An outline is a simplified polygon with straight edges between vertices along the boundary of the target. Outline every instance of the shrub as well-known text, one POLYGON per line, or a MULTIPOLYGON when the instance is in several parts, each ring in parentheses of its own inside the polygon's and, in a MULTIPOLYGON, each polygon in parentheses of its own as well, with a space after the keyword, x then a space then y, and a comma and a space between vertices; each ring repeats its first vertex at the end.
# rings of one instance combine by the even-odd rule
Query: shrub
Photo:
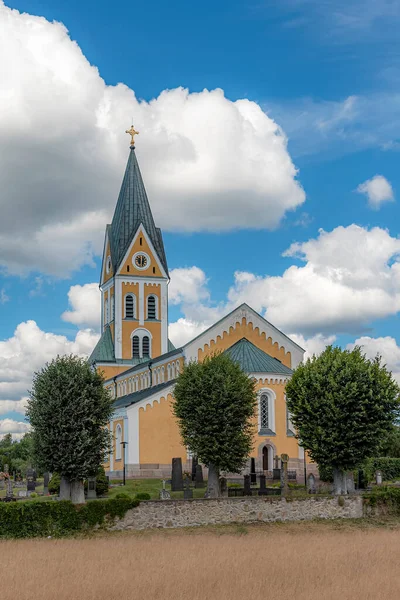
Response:
POLYGON ((380 458, 375 458, 369 459, 366 463, 364 468, 367 479, 370 481, 374 479, 376 470, 380 470, 382 472, 382 476, 383 480, 388 481, 395 479, 400 479, 400 458, 391 458, 384 457, 380 458))
POLYGON ((53 536, 57 537, 72 534, 84 529, 90 529, 104 524, 106 519, 121 518, 125 515, 126 511, 137 506, 140 501, 129 499, 112 499, 108 500, 99 500, 83 505, 74 505, 69 501, 46 502, 30 501, 26 502, 22 501, 13 503, 0 503, 0 538, 23 538, 41 536, 53 536))
POLYGON ((326 466, 320 465, 318 466, 320 478, 323 482, 327 482, 332 483, 333 481, 333 468, 330 466, 326 466))
MULTIPOLYGON (((98 496, 102 496, 106 495, 108 491, 109 485, 105 472, 104 467, 100 466, 97 473, 96 478, 96 493, 98 496)), ((84 483, 85 491, 86 493, 87 491, 87 481, 86 479, 84 483)))
POLYGON ((59 494, 60 488, 61 476, 57 473, 53 473, 51 478, 49 482, 48 489, 50 494, 59 494))
POLYGON ((150 500, 151 498, 150 494, 143 492, 139 492, 141 493, 136 494, 135 499, 138 500, 150 500))
POLYGON ((400 489, 393 487, 383 487, 377 489, 370 493, 364 494, 364 502, 373 508, 377 506, 384 506, 388 514, 400 515, 400 489))
POLYGON ((34 492, 33 491, 30 495, 31 498, 36 498, 38 497, 38 493, 34 492))
POLYGON ((125 492, 121 492, 117 494, 116 494, 115 498, 118 499, 130 499, 131 497, 130 495, 125 492))

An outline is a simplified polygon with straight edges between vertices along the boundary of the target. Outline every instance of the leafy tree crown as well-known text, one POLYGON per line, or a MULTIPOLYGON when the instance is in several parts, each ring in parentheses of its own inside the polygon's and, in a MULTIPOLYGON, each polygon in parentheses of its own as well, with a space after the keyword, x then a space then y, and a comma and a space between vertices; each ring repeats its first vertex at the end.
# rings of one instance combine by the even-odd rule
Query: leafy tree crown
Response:
POLYGON ((57 472, 72 480, 81 480, 96 473, 110 447, 110 435, 106 427, 112 414, 112 399, 103 385, 103 378, 97 371, 93 370, 86 360, 73 355, 58 357, 45 366, 42 370, 34 374, 32 390, 28 402, 27 414, 33 429, 33 450, 38 465, 51 472, 57 472))
POLYGON ((200 363, 192 362, 188 364, 180 375, 175 385, 173 410, 178 422, 183 442, 205 465, 214 464, 220 469, 232 472, 241 471, 252 448, 253 428, 253 420, 256 404, 256 395, 253 382, 242 369, 225 354, 215 354, 200 363))
POLYGON ((351 469, 360 465, 365 459, 376 455, 382 439, 392 426, 399 413, 399 388, 379 356, 372 360, 367 359, 358 346, 350 351, 330 346, 318 357, 314 356, 296 368, 291 379, 286 386, 287 406, 301 442, 314 461, 323 466, 330 466, 340 469, 351 469))

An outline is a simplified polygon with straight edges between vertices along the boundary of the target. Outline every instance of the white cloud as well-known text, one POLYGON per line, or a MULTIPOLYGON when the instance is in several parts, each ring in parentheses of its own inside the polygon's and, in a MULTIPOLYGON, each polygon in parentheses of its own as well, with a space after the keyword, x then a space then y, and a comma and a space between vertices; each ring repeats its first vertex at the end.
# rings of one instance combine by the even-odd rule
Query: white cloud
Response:
POLYGON ((366 195, 367 196, 370 207, 375 209, 379 209, 382 203, 395 200, 392 187, 389 181, 384 176, 376 175, 372 178, 362 183, 357 187, 357 191, 366 195))
POLYGON ((367 357, 371 359, 375 358, 377 354, 381 355, 384 362, 389 370, 392 371, 394 377, 400 384, 400 348, 394 338, 389 336, 374 338, 368 336, 364 336, 355 340, 355 342, 347 345, 347 348, 351 350, 356 346, 361 346, 367 357))
POLYGON ((183 340, 192 327, 195 332, 201 327, 209 326, 225 314, 243 302, 247 303, 284 331, 309 337, 321 334, 320 343, 333 334, 358 332, 363 329, 373 320, 396 314, 400 309, 400 239, 391 237, 388 231, 377 227, 369 229, 351 225, 347 227, 340 226, 330 232, 320 230, 318 238, 301 243, 294 243, 284 254, 287 258, 304 260, 304 266, 291 265, 281 276, 260 276, 246 272, 235 272, 233 286, 229 289, 226 301, 216 306, 209 300, 183 304, 182 311, 185 319, 173 325, 174 336, 180 330, 183 340))
POLYGON ((187 268, 177 268, 170 271, 170 283, 168 289, 169 302, 172 304, 189 303, 193 303, 208 299, 209 297, 209 292, 207 288, 207 279, 203 270, 195 266, 187 268))
POLYGON ((101 297, 98 284, 94 283, 90 283, 83 285, 75 285, 71 287, 68 293, 68 297, 71 310, 66 311, 60 316, 63 320, 74 324, 81 327, 91 328, 98 332, 100 325, 101 303, 101 297))
POLYGON ((169 337, 172 342, 176 347, 180 347, 194 338, 205 330, 209 326, 205 323, 198 323, 189 319, 185 318, 180 318, 175 322, 169 324, 169 330, 168 328, 169 337))
POLYGON ((0 256, 10 272, 17 273, 34 269, 54 275, 64 275, 84 264, 93 264, 93 255, 101 253, 105 223, 110 222, 128 153, 127 115, 134 115, 134 123, 140 134, 137 144, 137 152, 157 223, 165 229, 186 231, 276 227, 286 212, 304 203, 305 195, 296 178, 296 171, 287 149, 287 140, 281 129, 256 103, 247 100, 229 101, 221 89, 191 93, 184 89, 166 90, 150 102, 138 101, 133 91, 124 85, 106 86, 95 67, 91 66, 62 24, 7 8, 0 0, 0 147, 3 151, 0 172, 2 183, 0 237, 0 256))
POLYGON ((12 337, 0 342, 0 414, 5 414, 6 411, 14 411, 21 412, 26 401, 26 395, 31 386, 33 373, 41 368, 59 354, 61 355, 70 353, 85 356, 89 355, 93 349, 98 339, 98 335, 89 330, 78 331, 74 340, 70 341, 64 336, 42 331, 33 320, 18 324, 12 337))
POLYGON ((304 359, 310 358, 314 355, 318 356, 320 354, 324 351, 326 347, 335 343, 336 339, 336 335, 325 336, 321 334, 317 334, 313 337, 307 338, 299 334, 289 334, 289 336, 292 340, 306 350, 304 359))
POLYGON ((24 397, 19 400, 0 400, 0 415, 9 413, 10 412, 15 412, 25 414, 27 403, 28 397, 24 397))
POLYGON ((4 304, 10 300, 9 296, 6 293, 4 288, 3 287, 0 291, 0 304, 4 304))
POLYGON ((19 438, 24 434, 28 432, 30 428, 29 424, 25 422, 20 422, 7 418, 0 421, 0 435, 9 433, 16 434, 20 434, 19 438))

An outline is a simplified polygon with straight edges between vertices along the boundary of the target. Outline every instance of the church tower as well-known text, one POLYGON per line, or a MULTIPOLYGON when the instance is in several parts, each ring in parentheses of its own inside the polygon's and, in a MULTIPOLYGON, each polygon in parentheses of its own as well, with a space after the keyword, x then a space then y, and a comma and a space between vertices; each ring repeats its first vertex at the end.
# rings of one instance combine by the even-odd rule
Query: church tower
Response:
POLYGON ((112 344, 115 362, 134 365, 151 358, 155 358, 168 351, 168 305, 167 288, 169 281, 168 269, 161 231, 155 224, 135 153, 134 137, 137 133, 133 127, 126 132, 132 135, 129 156, 112 223, 106 227, 100 285, 101 295, 101 326, 103 345, 112 344))

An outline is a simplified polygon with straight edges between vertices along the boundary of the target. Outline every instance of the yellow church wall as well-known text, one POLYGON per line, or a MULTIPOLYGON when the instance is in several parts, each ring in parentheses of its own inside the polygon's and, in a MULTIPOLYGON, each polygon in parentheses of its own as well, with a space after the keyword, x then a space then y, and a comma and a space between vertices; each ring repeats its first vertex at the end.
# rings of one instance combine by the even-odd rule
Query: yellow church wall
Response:
POLYGON ((105 283, 110 279, 113 277, 113 267, 111 266, 110 272, 107 274, 106 268, 108 255, 109 256, 111 256, 110 247, 109 241, 108 240, 106 247, 105 258, 103 266, 103 283, 105 283))
POLYGON ((260 332, 258 327, 254 328, 252 323, 247 323, 244 317, 241 323, 236 323, 235 327, 230 327, 229 332, 224 332, 222 336, 218 335, 216 340, 211 340, 209 344, 205 344, 203 351, 200 347, 198 351, 198 360, 201 361, 207 356, 215 352, 221 351, 225 350, 241 339, 245 338, 259 348, 271 356, 278 359, 285 365, 290 368, 291 366, 291 356, 290 352, 286 352, 284 348, 279 346, 277 342, 273 342, 271 337, 266 338, 265 332, 260 332))
POLYGON ((169 464, 173 457, 182 457, 182 462, 186 462, 187 452, 181 441, 178 426, 172 413, 172 397, 169 393, 166 399, 162 397, 160 403, 154 402, 152 407, 148 404, 145 411, 143 407, 139 411, 139 449, 140 463, 161 464, 169 464))
POLYGON ((120 448, 121 458, 117 459, 117 449, 116 430, 118 425, 120 425, 122 430, 122 440, 125 440, 124 433, 124 419, 119 419, 114 421, 113 420, 112 429, 113 439, 112 444, 113 450, 114 466, 114 470, 118 470, 123 468, 123 452, 120 448))
POLYGON ((101 365, 101 364, 96 366, 99 373, 103 375, 104 380, 106 380, 110 379, 123 372, 127 369, 127 365, 101 365))
POLYGON ((120 268, 119 273, 127 275, 132 275, 144 277, 161 277, 163 276, 154 256, 146 240, 144 235, 138 235, 134 243, 126 260, 120 268), (136 253, 141 251, 145 253, 150 257, 150 266, 146 269, 137 269, 132 262, 132 258, 136 253))

